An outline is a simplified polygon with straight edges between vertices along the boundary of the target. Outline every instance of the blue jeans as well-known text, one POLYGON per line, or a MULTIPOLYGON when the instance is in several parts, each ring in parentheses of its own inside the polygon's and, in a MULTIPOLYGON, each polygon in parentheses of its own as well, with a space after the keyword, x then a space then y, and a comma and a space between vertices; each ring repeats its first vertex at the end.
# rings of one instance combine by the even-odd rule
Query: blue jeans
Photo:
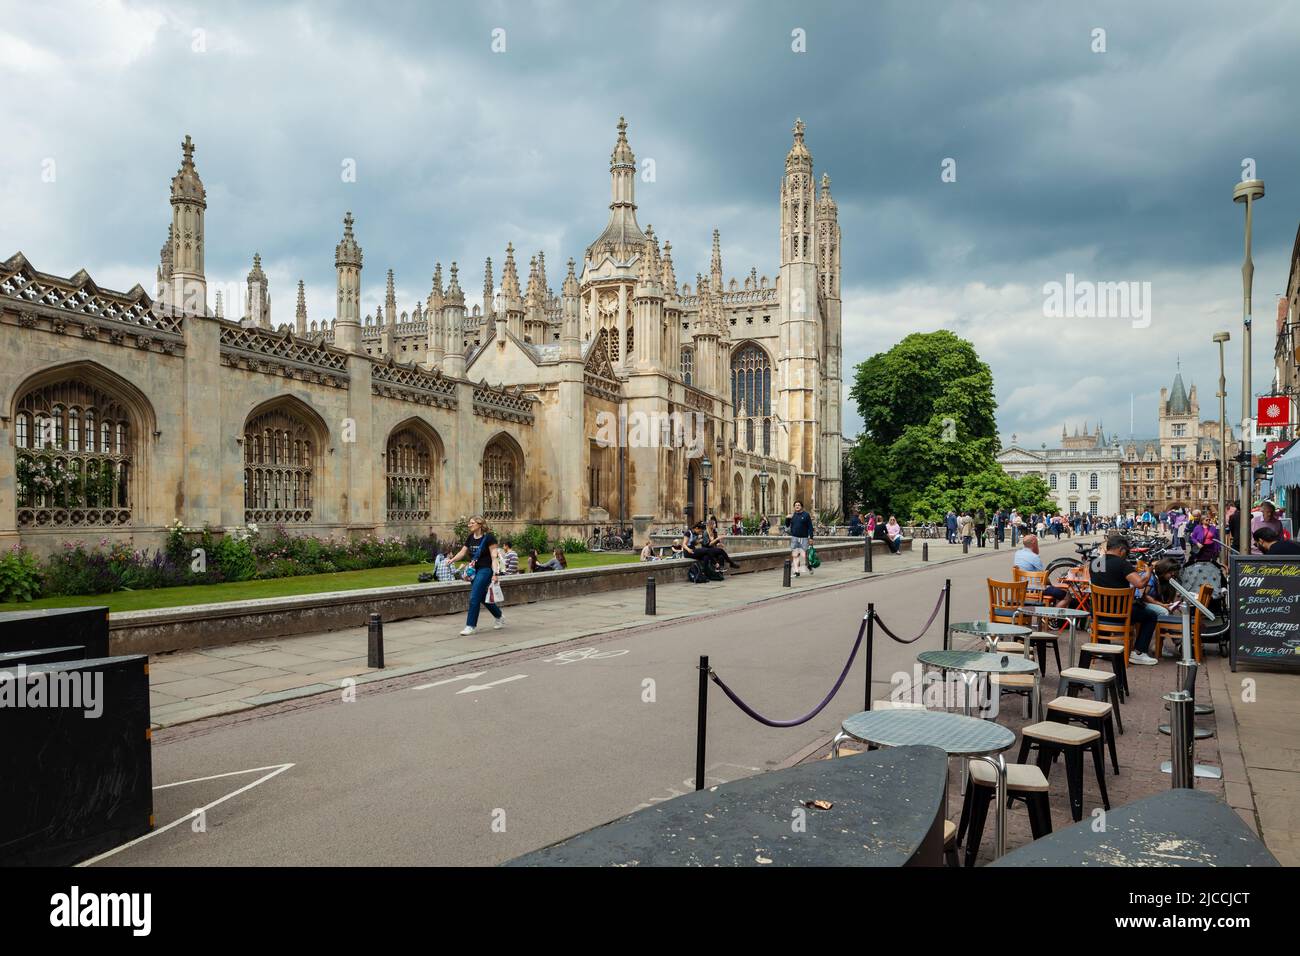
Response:
POLYGON ((493 617, 498 619, 502 618, 502 612, 497 605, 486 600, 493 575, 491 568, 485 568, 476 570, 471 587, 467 620, 467 626, 476 628, 480 611, 480 605, 485 605, 493 617))

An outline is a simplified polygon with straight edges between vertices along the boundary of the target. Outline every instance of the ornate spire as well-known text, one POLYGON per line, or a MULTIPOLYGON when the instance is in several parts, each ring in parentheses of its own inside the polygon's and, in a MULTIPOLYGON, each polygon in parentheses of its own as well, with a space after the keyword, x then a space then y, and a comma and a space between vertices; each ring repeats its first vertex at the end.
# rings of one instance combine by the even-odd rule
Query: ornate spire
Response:
POLYGON ((533 256, 530 261, 530 267, 527 285, 525 292, 525 299, 530 305, 541 300, 541 294, 538 289, 539 279, 537 256, 533 256))
POLYGON ((665 241, 663 248, 662 265, 663 285, 675 295, 677 292, 677 287, 671 254, 671 242, 665 241))
POLYGON ((712 249, 710 278, 713 291, 720 294, 722 290, 722 267, 720 245, 720 235, 719 230, 715 228, 712 235, 712 249))
POLYGON ((610 219, 604 231, 586 250, 587 259, 595 259, 602 253, 609 253, 622 260, 628 259, 640 249, 645 238, 635 219, 635 158, 626 137, 627 122, 620 116, 618 127, 618 138, 610 160, 611 188, 610 219))
POLYGON ((215 294, 215 314, 217 318, 224 318, 223 307, 222 292, 218 289, 215 294))
POLYGON ((354 220, 349 210, 344 216, 344 233, 342 239, 336 246, 336 268, 345 265, 355 266, 359 268, 362 266, 362 251, 355 238, 353 230, 354 220))
POLYGON ((394 273, 392 269, 387 270, 386 284, 385 307, 385 312, 390 323, 395 322, 397 317, 397 308, 395 296, 395 290, 394 273))
POLYGON ((449 282, 446 292, 446 298, 449 304, 463 307, 464 303, 464 297, 463 292, 458 282, 458 268, 457 264, 454 260, 450 265, 449 282))
POLYGON ((836 204, 831 194, 831 179, 828 173, 824 172, 821 181, 820 203, 826 210, 835 210, 836 204))
POLYGON ((544 251, 539 251, 537 256, 538 270, 538 280, 540 292, 540 300, 544 303, 549 294, 545 265, 545 256, 544 251))
POLYGON ((505 263, 503 268, 502 289, 503 296, 517 299, 520 295, 519 281, 515 263, 513 245, 508 242, 505 263))
POLYGON ((802 120, 797 118, 793 128, 794 142, 786 158, 786 166, 788 171, 795 167, 811 169, 812 165, 812 157, 804 142, 805 125, 802 120))
POLYGON ((494 299, 495 293, 491 258, 489 256, 485 261, 483 296, 482 313, 485 319, 490 319, 494 312, 494 299))
POLYGON ((568 270, 563 283, 562 291, 565 296, 578 295, 578 284, 575 272, 575 265, 574 261, 571 257, 568 261, 568 270))
POLYGON ((295 316, 305 322, 307 317, 307 313, 305 299, 305 286, 304 281, 300 279, 297 288, 297 298, 295 316))
POLYGON ((171 200, 173 204, 184 202, 195 203, 206 209, 206 193, 193 161, 194 147, 191 138, 187 133, 182 144, 183 159, 177 173, 172 179, 171 188, 171 200))

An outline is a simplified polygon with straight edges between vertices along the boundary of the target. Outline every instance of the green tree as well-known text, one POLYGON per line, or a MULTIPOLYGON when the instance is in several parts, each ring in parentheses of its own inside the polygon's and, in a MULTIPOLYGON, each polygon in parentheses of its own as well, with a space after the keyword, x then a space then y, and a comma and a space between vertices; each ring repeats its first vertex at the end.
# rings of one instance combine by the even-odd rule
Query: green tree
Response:
POLYGON ((851 450, 849 472, 865 505, 906 517, 923 516, 953 499, 966 476, 996 469, 995 456, 998 450, 992 372, 979 358, 972 344, 949 331, 911 334, 886 352, 876 354, 857 366, 851 393, 864 422, 864 430, 851 450))

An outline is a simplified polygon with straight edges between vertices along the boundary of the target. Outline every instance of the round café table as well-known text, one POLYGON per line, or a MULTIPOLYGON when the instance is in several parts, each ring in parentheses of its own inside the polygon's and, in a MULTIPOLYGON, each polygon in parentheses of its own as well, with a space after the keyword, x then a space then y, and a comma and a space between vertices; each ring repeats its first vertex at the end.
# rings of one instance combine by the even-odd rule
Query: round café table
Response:
POLYGON ((1067 621, 1069 629, 1069 651, 1067 661, 1067 666, 1072 667, 1076 666, 1075 648, 1078 622, 1083 619, 1091 617, 1090 612, 1080 608, 1071 608, 1033 605, 1019 608, 1018 612, 1030 615, 1037 618, 1062 619, 1067 621))
MULTIPOLYGON (((1033 700, 1034 721, 1042 721, 1041 704, 1040 671, 1037 664, 1020 654, 983 653, 976 651, 954 651, 925 651, 918 654, 916 659, 923 667, 960 672, 966 687, 963 705, 965 716, 971 716, 971 702, 974 696, 974 687, 982 676, 993 674, 1032 674, 1034 679, 1033 700)), ((1020 628, 1028 633, 1028 628, 1020 628)))
POLYGON ((998 641, 1004 638, 1023 638, 1032 632, 1031 628, 1020 625, 986 621, 955 622, 949 625, 949 630, 977 637, 985 641, 987 651, 992 651, 998 641))
POLYGON ((840 742, 854 740, 878 747, 895 747, 911 745, 926 745, 942 749, 951 757, 983 760, 995 769, 995 806, 996 856, 1000 857, 1006 853, 1006 764, 1002 753, 1014 744, 1016 736, 1013 731, 996 723, 953 713, 915 709, 862 711, 844 720, 840 731, 832 740, 832 756, 838 756, 840 742))

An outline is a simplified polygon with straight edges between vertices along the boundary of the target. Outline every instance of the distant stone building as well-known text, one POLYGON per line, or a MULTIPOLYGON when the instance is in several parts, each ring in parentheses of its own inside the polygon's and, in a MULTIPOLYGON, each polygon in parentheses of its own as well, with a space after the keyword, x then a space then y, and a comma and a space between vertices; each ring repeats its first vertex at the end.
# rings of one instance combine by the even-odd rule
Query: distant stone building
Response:
MULTIPOLYGON (((1175 508, 1202 509, 1218 506, 1220 456, 1219 424, 1217 420, 1202 421, 1196 386, 1187 389, 1179 371, 1170 388, 1161 388, 1158 410, 1158 435, 1152 438, 1130 439, 1123 444, 1123 470, 1121 486, 1121 509, 1139 514, 1145 511, 1160 512, 1175 508)), ((1229 462, 1238 450, 1230 425, 1227 436, 1229 462)), ((1232 482, 1235 470, 1230 466, 1226 501, 1236 498, 1232 482)))
POLYGON ((1085 423, 1081 432, 1077 426, 1071 436, 1063 425, 1060 447, 1031 449, 1019 444, 1016 435, 1012 436, 1011 444, 1003 448, 996 459, 1005 471, 1014 477, 1037 473, 1047 484, 1060 512, 1067 514, 1084 513, 1095 515, 1113 515, 1119 511, 1120 451, 1116 437, 1107 440, 1099 423, 1091 433, 1085 423))

